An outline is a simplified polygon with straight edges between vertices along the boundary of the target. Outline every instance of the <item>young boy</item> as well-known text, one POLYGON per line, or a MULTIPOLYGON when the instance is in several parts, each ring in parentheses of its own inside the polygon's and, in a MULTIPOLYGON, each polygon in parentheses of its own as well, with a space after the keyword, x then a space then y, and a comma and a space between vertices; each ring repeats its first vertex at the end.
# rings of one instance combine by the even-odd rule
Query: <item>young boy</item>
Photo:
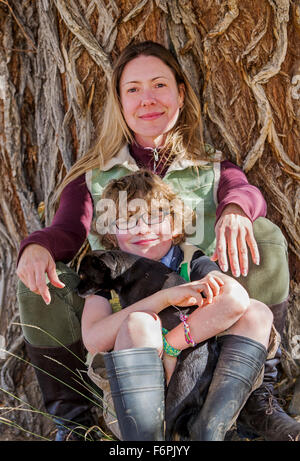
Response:
MULTIPOLYGON (((82 318, 82 331, 84 344, 89 352, 94 354, 111 351, 138 350, 149 347, 156 349, 158 357, 163 358, 166 381, 168 385, 176 364, 176 357, 182 350, 226 331, 226 335, 238 335, 260 344, 263 348, 267 349, 273 320, 271 312, 268 307, 258 301, 249 299, 247 292, 236 280, 222 273, 217 265, 196 248, 192 248, 194 252, 187 263, 191 282, 163 290, 114 313, 110 303, 103 293, 90 296, 86 300, 82 318), (198 305, 197 309, 186 320, 169 332, 162 332, 158 314, 169 305, 181 306, 198 305)), ((116 216, 101 221, 100 238, 103 246, 108 249, 115 248, 162 262, 175 271, 179 271, 192 247, 184 243, 185 237, 183 203, 159 177, 147 171, 141 171, 110 182, 103 192, 102 199, 112 200, 116 208, 116 216), (120 202, 120 192, 126 193, 127 206, 120 202), (139 210, 135 214, 137 203, 139 210)))

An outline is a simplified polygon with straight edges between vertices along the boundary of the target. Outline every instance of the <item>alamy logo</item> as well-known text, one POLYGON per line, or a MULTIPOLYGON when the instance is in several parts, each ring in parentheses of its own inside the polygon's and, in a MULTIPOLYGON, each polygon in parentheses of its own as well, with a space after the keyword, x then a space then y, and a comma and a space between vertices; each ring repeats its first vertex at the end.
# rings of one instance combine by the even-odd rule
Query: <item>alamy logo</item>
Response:
POLYGON ((155 226, 156 230, 161 231, 163 222, 166 216, 172 215, 174 229, 179 233, 184 233, 189 237, 189 241, 192 243, 191 239, 201 243, 204 232, 204 211, 203 200, 196 203, 192 201, 185 203, 177 199, 170 201, 166 199, 152 199, 150 203, 143 199, 139 198, 128 200, 126 191, 119 191, 118 204, 112 199, 101 199, 97 202, 96 209, 96 231, 101 235, 128 232, 135 234, 139 232, 138 227, 138 223, 141 219, 150 226, 155 226))

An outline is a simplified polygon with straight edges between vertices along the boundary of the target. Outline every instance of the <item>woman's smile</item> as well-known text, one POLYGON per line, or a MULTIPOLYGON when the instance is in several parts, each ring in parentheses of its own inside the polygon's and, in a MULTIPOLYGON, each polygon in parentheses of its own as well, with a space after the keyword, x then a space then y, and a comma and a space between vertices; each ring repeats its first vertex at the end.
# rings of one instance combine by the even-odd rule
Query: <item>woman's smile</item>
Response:
POLYGON ((160 117, 165 113, 163 112, 151 112, 153 113, 148 113, 143 115, 139 115, 139 119, 140 118, 147 121, 148 120, 152 120, 156 119, 160 117))

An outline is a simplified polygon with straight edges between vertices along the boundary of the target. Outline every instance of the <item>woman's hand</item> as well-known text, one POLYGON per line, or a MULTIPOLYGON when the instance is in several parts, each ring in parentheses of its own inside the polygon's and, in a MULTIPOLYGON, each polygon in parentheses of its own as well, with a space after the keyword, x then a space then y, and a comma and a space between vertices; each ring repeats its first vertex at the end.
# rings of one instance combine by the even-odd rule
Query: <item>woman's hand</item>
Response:
POLYGON ((19 262, 17 270, 17 275, 26 286, 33 292, 42 296, 46 304, 50 304, 51 300, 50 293, 46 281, 45 274, 47 273, 50 283, 58 288, 62 288, 65 286, 59 279, 56 272, 56 265, 51 255, 48 250, 41 246, 36 244, 30 244, 24 249, 19 262))
POLYGON ((230 266, 232 274, 236 277, 241 275, 247 276, 249 267, 248 256, 248 247, 249 247, 253 262, 258 265, 259 263, 259 253, 256 241, 254 237, 252 222, 238 205, 234 204, 230 204, 224 208, 222 214, 217 223, 215 228, 216 236, 216 248, 211 260, 218 261, 219 266, 225 273, 228 269, 227 251, 228 253, 230 266))
POLYGON ((219 296, 221 288, 224 284, 224 282, 217 274, 217 272, 211 272, 200 280, 177 286, 163 290, 165 292, 166 300, 166 305, 189 306, 195 305, 202 306, 204 302, 209 304, 212 303, 214 297, 219 296), (206 300, 202 297, 201 293, 205 294, 206 300))

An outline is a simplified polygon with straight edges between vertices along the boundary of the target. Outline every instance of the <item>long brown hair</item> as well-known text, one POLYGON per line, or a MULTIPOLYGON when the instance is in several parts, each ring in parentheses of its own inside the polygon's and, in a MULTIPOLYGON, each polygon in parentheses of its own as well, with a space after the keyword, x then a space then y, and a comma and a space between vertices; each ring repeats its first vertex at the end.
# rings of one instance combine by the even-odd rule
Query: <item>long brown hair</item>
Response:
POLYGON ((108 82, 108 95, 98 129, 99 133, 93 146, 73 165, 56 192, 54 200, 58 199, 64 187, 70 182, 87 171, 94 168, 101 168, 107 161, 115 156, 125 144, 133 142, 134 135, 127 125, 123 116, 119 93, 119 84, 122 73, 127 63, 141 55, 157 57, 167 65, 173 72, 178 85, 183 83, 185 88, 184 105, 175 125, 167 135, 163 151, 168 153, 171 159, 181 157, 200 160, 207 160, 204 147, 201 108, 197 97, 177 60, 170 51, 160 44, 150 41, 128 45, 121 53, 116 61, 110 82, 108 82))

